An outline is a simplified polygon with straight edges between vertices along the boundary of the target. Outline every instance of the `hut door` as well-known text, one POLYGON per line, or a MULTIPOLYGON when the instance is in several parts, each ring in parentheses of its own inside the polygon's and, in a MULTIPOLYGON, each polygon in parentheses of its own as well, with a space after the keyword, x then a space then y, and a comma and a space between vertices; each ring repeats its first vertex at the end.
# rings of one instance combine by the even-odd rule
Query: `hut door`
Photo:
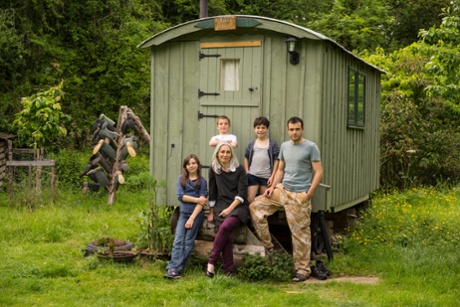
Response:
POLYGON ((200 136, 199 156, 203 165, 210 165, 213 149, 209 147, 209 139, 218 133, 216 126, 216 116, 225 115, 231 119, 231 128, 230 133, 236 135, 238 140, 237 156, 242 164, 244 156, 244 150, 248 141, 254 137, 253 128, 253 120, 261 114, 262 40, 251 41, 213 42, 202 42, 200 46, 199 61, 200 73, 199 88, 197 92, 199 104, 198 116, 200 136))

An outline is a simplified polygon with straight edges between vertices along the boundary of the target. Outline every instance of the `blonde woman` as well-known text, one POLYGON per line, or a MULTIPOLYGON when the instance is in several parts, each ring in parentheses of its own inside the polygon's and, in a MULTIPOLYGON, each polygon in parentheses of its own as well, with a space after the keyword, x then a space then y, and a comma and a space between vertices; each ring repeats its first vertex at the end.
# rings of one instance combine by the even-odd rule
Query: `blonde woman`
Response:
POLYGON ((213 248, 208 261, 206 276, 213 278, 215 273, 215 266, 220 255, 222 255, 224 273, 228 276, 233 274, 234 270, 233 251, 233 238, 234 230, 249 221, 249 208, 247 200, 247 193, 248 183, 246 173, 244 167, 238 163, 238 159, 234 154, 233 148, 229 142, 219 142, 216 147, 212 157, 211 167, 209 173, 209 204, 211 208, 207 221, 214 221, 218 230, 213 244, 213 248))

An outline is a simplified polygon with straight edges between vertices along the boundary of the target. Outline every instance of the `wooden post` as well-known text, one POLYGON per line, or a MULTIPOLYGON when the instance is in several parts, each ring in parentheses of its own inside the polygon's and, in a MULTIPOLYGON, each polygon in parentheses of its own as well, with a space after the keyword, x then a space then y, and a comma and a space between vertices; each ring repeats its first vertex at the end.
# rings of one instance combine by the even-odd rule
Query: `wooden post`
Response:
POLYGON ((150 145, 150 136, 147 131, 143 126, 138 116, 134 114, 132 110, 126 106, 121 106, 120 108, 116 130, 117 135, 114 140, 117 145, 116 154, 115 160, 113 164, 111 173, 108 174, 109 178, 108 193, 108 204, 113 205, 115 201, 116 197, 116 193, 117 187, 116 183, 118 172, 122 172, 122 165, 120 159, 121 152, 124 145, 124 140, 126 136, 122 133, 121 128, 123 122, 129 118, 134 121, 136 130, 140 133, 141 137, 150 145))
POLYGON ((115 181, 117 177, 117 171, 121 171, 121 166, 120 155, 123 144, 124 136, 121 130, 122 123, 128 118, 127 112, 128 108, 125 106, 121 106, 120 109, 117 123, 116 127, 116 131, 117 135, 114 140, 117 145, 115 161, 114 161, 111 174, 108 174, 109 178, 108 193, 108 204, 113 205, 116 198, 116 194, 117 186, 115 185, 115 181))
POLYGON ((140 133, 141 137, 150 145, 150 136, 147 131, 142 124, 138 116, 133 113, 131 109, 129 109, 128 114, 129 118, 133 120, 135 122, 135 126, 136 130, 140 133))
POLYGON ((14 179, 13 167, 8 167, 8 163, 7 161, 7 165, 9 177, 9 196, 10 200, 13 200, 13 177, 14 179))
POLYGON ((203 18, 208 17, 208 0, 200 0, 200 7, 199 18, 203 18))
MULTIPOLYGON (((11 201, 13 198, 13 185, 14 171, 13 167, 7 167, 8 171, 9 181, 9 195, 11 201)), ((8 161, 12 161, 13 159, 13 152, 12 141, 10 140, 8 140, 8 161)))
MULTIPOLYGON (((36 176, 36 185, 35 187, 38 193, 39 192, 41 191, 41 173, 42 169, 41 166, 37 166, 36 169, 35 178, 36 176)), ((34 151, 34 159, 35 161, 39 161, 43 159, 44 148, 36 148, 34 151)))
POLYGON ((13 160, 13 153, 12 140, 8 140, 8 160, 11 161, 13 160))
POLYGON ((31 192, 31 165, 28 165, 28 175, 27 179, 28 185, 28 192, 31 192))
POLYGON ((55 194, 56 190, 56 183, 57 179, 56 172, 56 168, 54 164, 51 168, 51 177, 52 175, 51 182, 53 196, 55 194))

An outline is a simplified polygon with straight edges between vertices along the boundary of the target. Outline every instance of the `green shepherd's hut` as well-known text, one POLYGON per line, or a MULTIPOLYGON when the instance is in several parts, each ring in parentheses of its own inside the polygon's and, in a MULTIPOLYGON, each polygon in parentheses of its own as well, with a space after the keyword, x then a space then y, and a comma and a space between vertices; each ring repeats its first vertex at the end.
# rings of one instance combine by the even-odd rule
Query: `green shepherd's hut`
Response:
POLYGON ((266 116, 270 121, 269 136, 280 144, 288 138, 286 120, 295 115, 304 119, 304 137, 317 143, 321 152, 324 171, 323 185, 316 194, 313 203, 313 212, 338 213, 369 200, 369 194, 379 187, 379 131, 380 109, 380 78, 383 71, 366 62, 324 35, 294 24, 265 17, 236 15, 203 18, 175 26, 153 36, 140 44, 139 48, 148 48, 151 53, 151 126, 150 171, 157 180, 166 180, 166 188, 157 192, 158 201, 177 206, 175 181, 181 172, 181 164, 184 157, 191 153, 196 153, 204 165, 209 165, 213 151, 208 145, 210 138, 218 133, 215 125, 217 115, 227 115, 231 120, 231 133, 237 136, 239 145, 236 150, 239 160, 243 161, 245 147, 249 140, 254 138, 253 121, 257 116, 266 116))

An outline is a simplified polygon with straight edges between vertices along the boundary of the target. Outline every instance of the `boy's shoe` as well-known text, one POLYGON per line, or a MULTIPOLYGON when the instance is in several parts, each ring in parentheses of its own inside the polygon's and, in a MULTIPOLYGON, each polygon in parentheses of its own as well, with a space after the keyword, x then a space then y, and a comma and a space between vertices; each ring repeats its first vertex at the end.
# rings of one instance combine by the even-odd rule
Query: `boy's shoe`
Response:
POLYGON ((181 276, 179 272, 178 272, 174 269, 168 269, 167 273, 163 276, 166 278, 175 279, 181 278, 181 276))
POLYGON ((311 276, 316 278, 320 280, 326 280, 328 277, 326 273, 322 271, 317 267, 315 266, 311 266, 311 276))

